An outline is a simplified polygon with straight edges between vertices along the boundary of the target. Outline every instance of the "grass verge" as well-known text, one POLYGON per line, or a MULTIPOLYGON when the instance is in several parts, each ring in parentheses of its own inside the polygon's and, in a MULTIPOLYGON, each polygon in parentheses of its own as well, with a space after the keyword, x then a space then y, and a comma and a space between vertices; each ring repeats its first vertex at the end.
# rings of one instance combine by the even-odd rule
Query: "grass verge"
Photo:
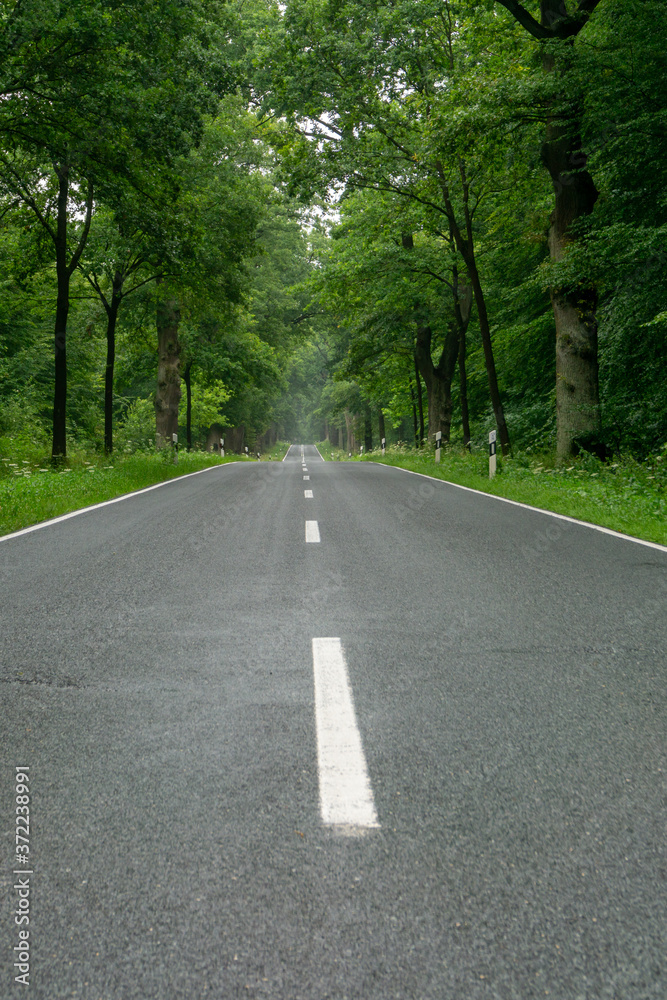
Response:
POLYGON ((40 465, 29 459, 0 457, 0 536, 84 507, 90 506, 182 475, 212 466, 247 460, 238 456, 231 456, 221 459, 214 454, 203 452, 181 452, 175 465, 170 455, 137 453, 108 459, 100 456, 75 455, 69 458, 67 467, 57 471, 45 464, 40 465))
MULTIPOLYGON (((450 449, 442 451, 441 464, 435 465, 433 450, 421 452, 393 446, 386 449, 385 457, 377 450, 354 460, 380 462, 417 472, 609 528, 645 540, 667 545, 667 445, 661 454, 640 463, 628 458, 607 465, 590 455, 571 460, 568 466, 557 464, 553 455, 520 453, 511 458, 498 458, 498 472, 494 479, 488 479, 488 455, 481 451, 471 453, 450 449)), ((348 455, 325 444, 319 448, 325 460, 349 460, 348 455)))

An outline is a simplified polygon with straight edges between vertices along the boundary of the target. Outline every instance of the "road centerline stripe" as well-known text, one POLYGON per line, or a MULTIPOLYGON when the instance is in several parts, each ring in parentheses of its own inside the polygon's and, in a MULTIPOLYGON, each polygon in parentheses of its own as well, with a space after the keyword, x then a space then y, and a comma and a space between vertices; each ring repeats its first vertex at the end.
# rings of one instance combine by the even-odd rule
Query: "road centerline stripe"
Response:
POLYGON ((313 491, 308 489, 304 491, 304 497, 307 498, 313 498, 313 491))
POLYGON ((321 819, 325 825, 341 827, 341 832, 353 833, 360 828, 376 828, 380 826, 378 820, 360 734, 357 724, 352 694, 342 645, 340 638, 312 638, 321 819))
POLYGON ((318 524, 317 520, 306 520, 305 525, 305 541, 308 543, 320 543, 320 536, 318 524))
POLYGON ((309 475, 304 475, 303 478, 304 481, 309 481, 310 478, 309 475))

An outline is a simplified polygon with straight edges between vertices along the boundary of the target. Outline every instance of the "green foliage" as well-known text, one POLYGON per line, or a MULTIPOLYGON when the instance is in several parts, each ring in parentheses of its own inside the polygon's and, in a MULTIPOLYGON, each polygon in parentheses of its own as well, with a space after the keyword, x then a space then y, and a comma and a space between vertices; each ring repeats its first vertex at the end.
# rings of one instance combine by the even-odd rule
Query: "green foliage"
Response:
MULTIPOLYGON (((207 4, 85 2, 65 6, 29 1, 3 4, 0 38, 0 451, 44 458, 53 403, 54 244, 49 234, 57 193, 53 163, 65 159, 71 172, 67 252, 75 253, 89 179, 95 184, 95 209, 79 272, 72 275, 68 324, 68 432, 74 451, 102 449, 107 310, 114 281, 123 273, 123 301, 118 317, 113 408, 120 451, 153 448, 156 332, 154 279, 159 275, 177 295, 181 306, 181 368, 191 367, 195 439, 202 442, 211 421, 244 428, 249 443, 269 429, 291 439, 334 437, 348 426, 359 436, 369 411, 376 440, 382 408, 388 441, 412 440, 416 385, 413 353, 417 326, 429 320, 435 365, 453 323, 452 268, 466 281, 461 254, 452 240, 443 182, 455 217, 462 220, 467 199, 505 412, 514 444, 523 455, 553 447, 555 431, 555 335, 549 289, 596 290, 598 301, 600 390, 605 439, 619 455, 651 456, 667 441, 666 289, 667 165, 664 154, 667 10, 658 0, 613 0, 598 4, 582 30, 566 40, 536 41, 500 4, 468 0, 275 4, 272 0, 207 4), (547 234, 554 193, 539 158, 546 120, 577 111, 587 162, 600 196, 591 215, 578 223, 562 259, 550 261, 547 234), (544 57, 553 59, 554 73, 544 73, 544 57)), ((482 442, 493 423, 479 317, 473 308, 467 334, 467 391, 473 444, 482 442)), ((461 397, 454 374, 452 440, 461 441, 461 397)), ((184 441, 185 401, 181 401, 180 432, 184 441)))

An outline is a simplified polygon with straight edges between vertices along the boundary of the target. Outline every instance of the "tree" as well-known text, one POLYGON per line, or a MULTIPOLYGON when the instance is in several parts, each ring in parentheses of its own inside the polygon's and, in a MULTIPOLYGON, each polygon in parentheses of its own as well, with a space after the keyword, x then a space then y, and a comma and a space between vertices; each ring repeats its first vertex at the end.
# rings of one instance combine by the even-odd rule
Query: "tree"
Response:
POLYGON ((287 5, 285 58, 270 101, 280 111, 292 113, 301 125, 301 133, 286 157, 286 166, 306 191, 338 179, 350 188, 369 188, 390 192, 423 206, 430 214, 430 231, 452 241, 475 300, 486 363, 490 395, 503 451, 509 451, 509 438, 497 379, 488 311, 476 250, 478 235, 477 218, 484 182, 489 183, 487 168, 495 166, 484 144, 470 151, 467 132, 457 128, 455 101, 465 87, 466 70, 471 54, 463 48, 456 54, 458 27, 447 4, 444 19, 429 1, 416 4, 399 4, 391 8, 376 4, 348 3, 334 9, 327 5, 287 5))
MULTIPOLYGON (((542 149, 542 160, 552 180, 554 192, 554 209, 550 217, 549 246, 552 261, 560 262, 576 234, 578 221, 592 214, 599 192, 587 167, 587 156, 582 144, 582 108, 584 96, 575 82, 573 41, 584 29, 600 0, 582 0, 575 6, 560 0, 541 0, 539 22, 518 0, 499 0, 528 34, 542 44, 542 66, 555 80, 545 110, 546 132, 542 149)), ((581 283, 574 287, 552 285, 551 295, 556 331, 557 452, 561 458, 577 450, 579 440, 588 442, 600 436, 600 415, 598 375, 598 357, 597 292, 593 286, 581 283)))
POLYGON ((48 7, 34 0, 13 4, 0 24, 0 51, 4 55, 0 77, 0 186, 8 208, 21 203, 32 212, 52 243, 58 281, 54 338, 55 362, 52 456, 56 461, 66 456, 67 332, 70 281, 85 246, 96 197, 110 196, 122 182, 132 184, 150 198, 149 181, 156 168, 197 141, 201 131, 201 110, 210 105, 211 95, 202 84, 203 61, 197 55, 206 44, 204 26, 193 5, 178 5, 162 0, 149 6, 137 0, 119 6, 110 0, 48 7), (178 51, 190 33, 198 31, 198 43, 178 51), (84 221, 76 225, 83 203, 84 221))

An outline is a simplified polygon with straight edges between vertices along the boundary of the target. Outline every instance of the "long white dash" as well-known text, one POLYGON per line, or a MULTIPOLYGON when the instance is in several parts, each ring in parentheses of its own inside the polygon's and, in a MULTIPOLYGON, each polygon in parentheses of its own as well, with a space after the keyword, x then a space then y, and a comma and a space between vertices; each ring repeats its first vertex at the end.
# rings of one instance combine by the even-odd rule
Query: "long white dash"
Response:
POLYGON ((320 536, 318 524, 317 520, 306 520, 305 525, 305 541, 308 543, 320 543, 320 536))
POLYGON ((324 824, 339 827, 341 832, 351 834, 362 832, 364 828, 376 828, 380 826, 377 816, 360 734, 357 726, 352 693, 340 638, 312 638, 321 818, 324 824))

